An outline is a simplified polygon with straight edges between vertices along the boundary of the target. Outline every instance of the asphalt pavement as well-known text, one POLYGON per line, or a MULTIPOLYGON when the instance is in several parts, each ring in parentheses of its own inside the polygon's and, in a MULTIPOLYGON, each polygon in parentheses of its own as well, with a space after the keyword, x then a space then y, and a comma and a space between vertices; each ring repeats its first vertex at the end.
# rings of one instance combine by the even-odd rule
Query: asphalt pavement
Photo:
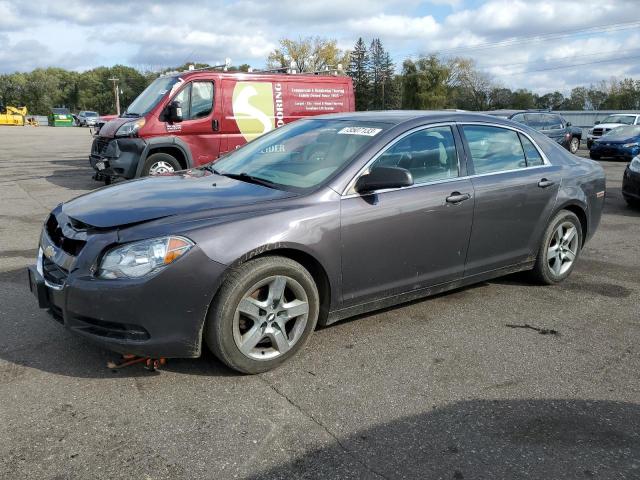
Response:
POLYGON ((583 251, 571 278, 559 286, 532 286, 523 275, 508 276, 421 301, 344 321, 316 332, 304 351, 279 369, 259 376, 241 376, 223 366, 210 353, 196 360, 170 360, 162 371, 151 373, 138 366, 115 372, 105 366, 117 356, 69 333, 38 308, 26 284, 25 266, 34 261, 41 224, 54 205, 97 188, 87 161, 91 138, 86 128, 0 127, 0 479, 158 479, 297 478, 560 479, 640 479, 640 211, 628 209, 620 194, 624 162, 601 162, 607 174, 606 206, 600 229, 583 251), (533 329, 507 327, 525 324, 558 332, 542 334, 533 329))

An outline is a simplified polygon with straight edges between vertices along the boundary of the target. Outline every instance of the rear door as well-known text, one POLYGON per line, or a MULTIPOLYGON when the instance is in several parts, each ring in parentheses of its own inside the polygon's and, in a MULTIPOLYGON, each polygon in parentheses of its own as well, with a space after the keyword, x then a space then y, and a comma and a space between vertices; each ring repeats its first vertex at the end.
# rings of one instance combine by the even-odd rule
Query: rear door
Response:
POLYGON ((535 257, 542 233, 548 221, 554 205, 560 182, 560 167, 550 165, 528 135, 508 127, 476 124, 461 125, 460 129, 465 139, 471 162, 470 168, 475 196, 475 209, 465 275, 469 276, 522 263, 535 257))
POLYGON ((473 186, 465 174, 463 159, 458 154, 462 149, 457 132, 450 124, 418 129, 403 136, 377 157, 366 171, 379 166, 396 166, 408 169, 412 173, 415 184, 411 187, 384 190, 364 195, 357 194, 352 190, 341 200, 343 299, 345 306, 355 305, 379 298, 456 280, 462 278, 473 216, 473 186))
POLYGON ((213 81, 205 80, 198 80, 187 83, 174 97, 172 101, 179 101, 182 107, 183 122, 165 125, 167 132, 176 135, 188 144, 194 163, 200 165, 212 161, 218 157, 220 146, 219 134, 217 130, 218 116, 214 109, 215 85, 213 81))

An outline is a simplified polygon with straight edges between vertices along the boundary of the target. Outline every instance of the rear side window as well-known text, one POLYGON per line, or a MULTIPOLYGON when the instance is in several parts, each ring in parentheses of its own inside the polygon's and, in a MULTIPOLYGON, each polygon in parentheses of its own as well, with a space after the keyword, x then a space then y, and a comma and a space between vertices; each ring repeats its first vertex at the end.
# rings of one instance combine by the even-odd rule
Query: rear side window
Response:
POLYGON ((530 140, 525 136, 519 133, 520 140, 525 154, 527 166, 537 166, 545 164, 540 153, 530 140))
POLYGON ((415 184, 425 183, 452 178, 458 176, 458 162, 453 133, 449 126, 428 128, 411 133, 393 145, 381 155, 371 167, 389 166, 405 168, 411 172, 415 184))
POLYGON ((465 125, 463 129, 468 145, 476 174, 481 174, 512 170, 526 167, 527 165, 522 145, 516 131, 498 127, 475 125, 465 125))

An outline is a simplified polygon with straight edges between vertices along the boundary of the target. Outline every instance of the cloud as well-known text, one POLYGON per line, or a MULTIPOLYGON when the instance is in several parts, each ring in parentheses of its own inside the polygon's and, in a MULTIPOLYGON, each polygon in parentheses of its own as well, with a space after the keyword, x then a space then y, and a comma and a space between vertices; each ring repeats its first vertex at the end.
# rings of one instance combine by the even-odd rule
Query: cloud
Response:
POLYGON ((247 63, 260 68, 279 39, 318 36, 336 39, 342 48, 350 48, 361 35, 367 42, 378 36, 399 65, 407 57, 436 51, 473 58, 480 67, 510 88, 526 87, 540 91, 555 88, 567 91, 573 86, 617 75, 637 74, 640 62, 629 59, 562 70, 534 71, 563 64, 568 65, 600 59, 599 52, 611 52, 618 57, 640 45, 638 34, 621 24, 639 19, 636 0, 487 0, 482 2, 457 0, 324 0, 320 1, 280 0, 193 0, 175 3, 158 0, 91 2, 76 0, 50 0, 46 2, 15 2, 0 0, 0 71, 27 70, 40 66, 55 65, 78 69, 117 63, 156 68, 179 65, 186 61, 218 62, 229 56, 235 64, 247 63), (617 24, 605 32, 602 26, 617 24))

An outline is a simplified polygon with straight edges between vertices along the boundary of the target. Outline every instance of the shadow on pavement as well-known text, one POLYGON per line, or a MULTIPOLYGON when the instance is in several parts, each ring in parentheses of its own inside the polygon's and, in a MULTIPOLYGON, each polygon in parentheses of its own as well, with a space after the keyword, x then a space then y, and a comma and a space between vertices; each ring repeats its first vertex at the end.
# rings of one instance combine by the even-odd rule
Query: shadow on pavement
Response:
POLYGON ((632 403, 590 400, 470 400, 457 403, 425 413, 366 429, 344 438, 338 438, 329 446, 311 452, 290 462, 251 477, 255 479, 411 478, 422 479, 509 479, 532 478, 539 479, 640 478, 640 406, 632 403))

